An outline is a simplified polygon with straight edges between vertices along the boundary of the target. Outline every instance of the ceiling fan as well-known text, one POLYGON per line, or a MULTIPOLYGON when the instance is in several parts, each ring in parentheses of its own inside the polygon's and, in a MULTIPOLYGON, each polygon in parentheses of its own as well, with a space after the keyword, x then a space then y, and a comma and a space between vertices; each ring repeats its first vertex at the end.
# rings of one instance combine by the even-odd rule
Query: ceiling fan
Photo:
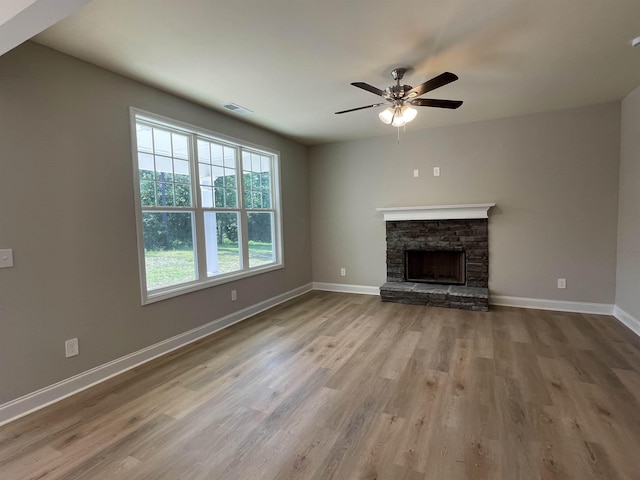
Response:
MULTIPOLYGON (((448 84, 458 79, 457 75, 449 72, 445 72, 415 87, 408 85, 401 85, 400 82, 408 70, 405 68, 397 68, 391 71, 392 78, 398 83, 387 88, 383 91, 373 86, 363 82, 353 82, 352 85, 378 95, 391 105, 379 114, 379 118, 383 122, 397 127, 401 127, 415 118, 417 111, 411 106, 420 106, 456 109, 462 105, 462 101, 416 98, 426 93, 448 84)), ((366 106, 335 112, 335 114, 341 114, 386 105, 382 102, 366 106)))

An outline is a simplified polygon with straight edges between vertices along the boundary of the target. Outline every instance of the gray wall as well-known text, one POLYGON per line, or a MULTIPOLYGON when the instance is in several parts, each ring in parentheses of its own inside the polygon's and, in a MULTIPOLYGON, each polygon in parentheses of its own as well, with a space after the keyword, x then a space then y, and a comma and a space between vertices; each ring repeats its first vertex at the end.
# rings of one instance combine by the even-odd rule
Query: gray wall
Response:
POLYGON ((0 58, 0 248, 14 248, 15 268, 0 270, 0 399, 2 403, 305 284, 311 281, 307 149, 302 145, 32 43, 27 43, 0 58), (129 115, 130 105, 281 151, 285 269, 141 307, 136 242, 129 115), (64 359, 64 340, 73 337, 80 339, 80 356, 64 359), (230 303, 230 289, 238 290, 238 302, 230 303))
POLYGON ((623 100, 622 105, 620 178, 619 201, 617 282, 616 289, 616 305, 630 315, 640 321, 640 134, 640 86, 623 100))
MULTIPOLYGON (((613 304, 615 295, 618 168, 620 143, 620 104, 613 103, 589 107, 422 131, 401 130, 399 145, 393 128, 386 137, 316 146, 310 149, 312 260, 314 281, 379 286, 385 281, 385 233, 383 221, 376 207, 496 202, 497 206, 491 210, 489 222, 490 268, 489 284, 492 294, 510 296, 613 304), (556 289, 556 279, 567 278, 567 290, 556 289), (441 166, 441 177, 433 177, 431 169, 441 166), (339 276, 339 267, 347 267, 347 277, 339 276), (418 178, 413 177, 413 169, 421 170, 418 178)), ((357 121, 378 121, 374 114, 364 112, 357 121)), ((422 109, 418 115, 438 115, 436 110, 422 109)))

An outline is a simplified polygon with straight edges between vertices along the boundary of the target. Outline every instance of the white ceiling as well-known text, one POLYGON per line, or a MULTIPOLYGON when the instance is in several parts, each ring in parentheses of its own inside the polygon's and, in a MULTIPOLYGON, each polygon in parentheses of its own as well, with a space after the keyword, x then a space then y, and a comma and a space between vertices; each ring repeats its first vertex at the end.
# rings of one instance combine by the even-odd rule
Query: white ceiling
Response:
POLYGON ((403 82, 414 86, 446 70, 458 74, 460 80, 427 94, 423 97, 465 100, 458 110, 420 108, 416 119, 406 127, 413 130, 619 100, 640 84, 640 47, 633 49, 629 42, 640 33, 640 0, 403 0, 236 0, 232 1, 182 0, 96 0, 34 38, 37 42, 216 109, 231 101, 256 112, 242 118, 310 145, 393 133, 392 127, 379 122, 375 109, 334 116, 335 111, 376 103, 379 97, 349 85, 353 81, 366 82, 383 89, 393 83, 389 71, 396 66, 414 67, 403 82))

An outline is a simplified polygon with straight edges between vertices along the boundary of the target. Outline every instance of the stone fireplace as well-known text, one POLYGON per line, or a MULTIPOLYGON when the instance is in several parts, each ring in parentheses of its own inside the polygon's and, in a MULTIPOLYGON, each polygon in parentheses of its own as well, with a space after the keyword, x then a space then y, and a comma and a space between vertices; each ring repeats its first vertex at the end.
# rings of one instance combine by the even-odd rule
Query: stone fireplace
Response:
POLYGON ((385 301, 487 311, 489 306, 488 277, 488 211, 494 204, 464 205, 377 209, 383 213, 386 224, 387 254, 387 281, 380 289, 381 299, 385 301))

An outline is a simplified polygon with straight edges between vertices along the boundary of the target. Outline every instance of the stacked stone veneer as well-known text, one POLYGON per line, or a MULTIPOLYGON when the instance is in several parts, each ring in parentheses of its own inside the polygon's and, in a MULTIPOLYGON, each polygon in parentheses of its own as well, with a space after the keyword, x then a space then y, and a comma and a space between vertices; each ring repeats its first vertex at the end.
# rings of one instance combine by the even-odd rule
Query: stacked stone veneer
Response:
POLYGON ((488 282, 488 219, 386 221, 387 249, 387 282, 380 289, 382 301, 418 304, 486 311, 489 305, 488 282), (456 286, 405 282, 405 250, 445 250, 464 251, 466 255, 466 286, 456 286))

